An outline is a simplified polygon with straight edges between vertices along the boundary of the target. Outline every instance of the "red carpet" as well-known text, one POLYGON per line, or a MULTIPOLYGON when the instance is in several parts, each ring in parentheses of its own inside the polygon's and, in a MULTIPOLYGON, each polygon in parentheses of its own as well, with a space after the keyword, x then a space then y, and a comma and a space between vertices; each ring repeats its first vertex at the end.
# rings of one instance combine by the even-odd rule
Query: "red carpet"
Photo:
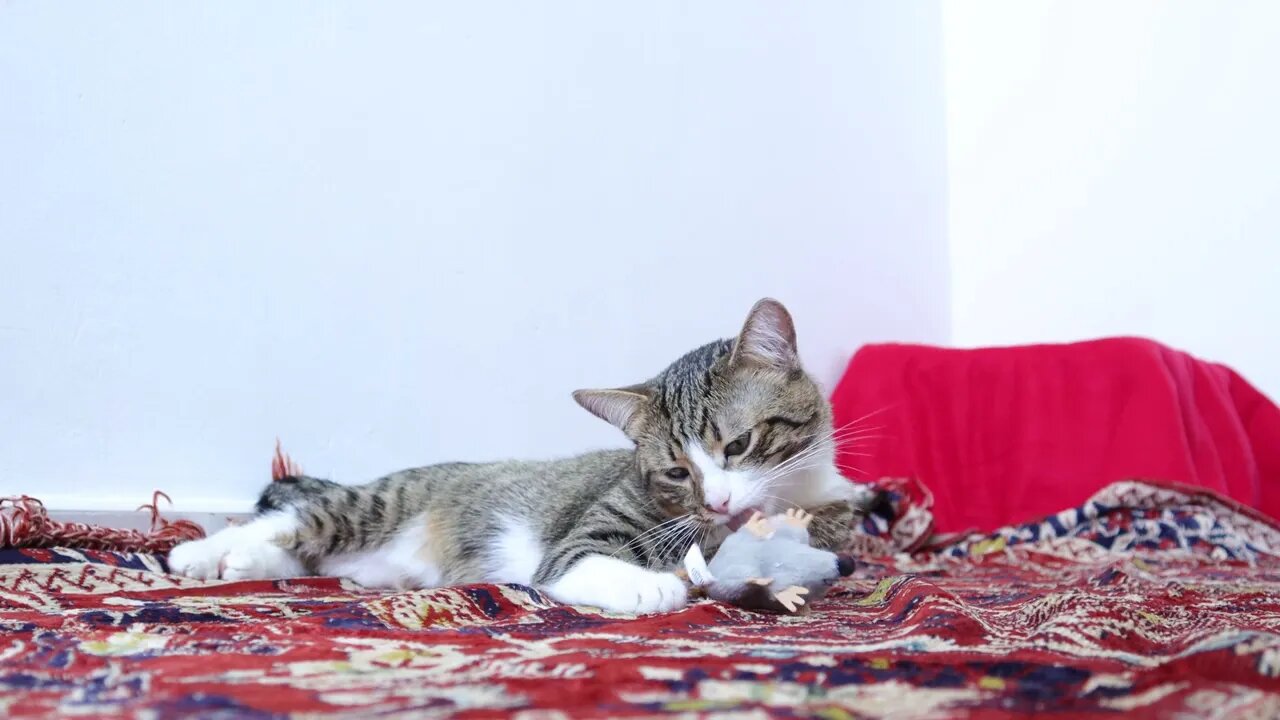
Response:
MULTIPOLYGON (((422 717, 639 717, 643 716, 880 718, 997 717, 1055 714, 1064 717, 1280 717, 1280 530, 1267 519, 1211 495, 1133 482, 1111 486, 1077 509, 914 556, 885 556, 867 564, 804 617, 757 616, 706 601, 674 614, 635 619, 558 606, 526 588, 487 586, 386 594, 364 591, 331 579, 273 582, 208 583, 167 576, 155 556, 92 551, 11 549, 0 552, 0 716, 128 718, 422 717)), ((894 524, 876 516, 865 523, 867 545, 918 543, 924 509, 898 507, 894 524)))

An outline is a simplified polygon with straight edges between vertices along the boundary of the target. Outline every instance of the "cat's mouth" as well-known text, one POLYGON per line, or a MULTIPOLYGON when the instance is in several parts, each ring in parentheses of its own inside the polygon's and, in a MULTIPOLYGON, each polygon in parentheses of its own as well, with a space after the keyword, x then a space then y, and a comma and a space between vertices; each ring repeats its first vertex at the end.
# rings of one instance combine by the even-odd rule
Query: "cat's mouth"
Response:
POLYGON ((731 531, 735 531, 747 522, 757 510, 756 508, 747 508, 734 514, 708 512, 703 515, 704 522, 717 526, 725 526, 731 531))
POLYGON ((747 508, 730 517, 727 523, 729 530, 736 531, 749 520, 757 512, 757 508, 747 508))

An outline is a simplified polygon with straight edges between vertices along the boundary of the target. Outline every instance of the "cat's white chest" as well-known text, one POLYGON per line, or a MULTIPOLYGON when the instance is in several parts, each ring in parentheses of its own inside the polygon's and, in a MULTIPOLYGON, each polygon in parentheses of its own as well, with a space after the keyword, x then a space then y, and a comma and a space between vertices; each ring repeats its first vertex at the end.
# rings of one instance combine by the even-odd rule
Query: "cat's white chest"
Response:
POLYGON ((534 577, 543 559, 544 549, 541 540, 526 521, 508 517, 503 524, 503 528, 491 544, 489 550, 488 569, 485 580, 491 582, 532 585, 534 577))
POLYGON ((434 561, 427 545, 427 526, 424 518, 414 518, 387 543, 377 549, 339 554, 322 559, 319 563, 321 574, 345 577, 367 587, 396 589, 434 587, 442 585, 442 572, 434 561))

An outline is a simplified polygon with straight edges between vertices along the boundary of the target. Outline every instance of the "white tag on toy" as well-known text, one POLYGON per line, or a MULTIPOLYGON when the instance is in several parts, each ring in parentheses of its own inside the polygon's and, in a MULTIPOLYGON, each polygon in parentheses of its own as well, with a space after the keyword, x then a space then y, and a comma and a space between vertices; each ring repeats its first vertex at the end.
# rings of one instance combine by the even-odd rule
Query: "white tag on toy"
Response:
POLYGON ((700 548, 697 544, 692 544, 684 558, 684 567, 693 586, 698 587, 704 587, 715 580, 708 567, 700 548))

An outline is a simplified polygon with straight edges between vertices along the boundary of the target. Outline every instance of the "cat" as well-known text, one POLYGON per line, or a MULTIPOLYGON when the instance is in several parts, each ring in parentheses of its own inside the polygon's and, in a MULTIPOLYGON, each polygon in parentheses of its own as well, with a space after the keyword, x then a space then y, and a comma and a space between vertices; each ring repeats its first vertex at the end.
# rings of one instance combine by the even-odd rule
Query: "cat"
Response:
POLYGON ((192 578, 261 579, 323 574, 340 576, 374 588, 420 588, 479 582, 535 585, 556 601, 622 613, 643 614, 677 609, 687 603, 687 585, 674 571, 693 542, 710 551, 755 510, 774 515, 794 506, 815 516, 810 531, 814 546, 837 550, 847 541, 852 523, 868 493, 836 472, 831 409, 821 390, 801 366, 792 318, 782 304, 766 297, 752 308, 737 338, 714 341, 686 354, 649 381, 620 389, 580 390, 572 395, 582 407, 619 428, 634 446, 544 462, 448 463, 401 471, 358 487, 295 474, 273 483, 260 495, 254 520, 175 547, 168 557, 172 571, 192 578))

